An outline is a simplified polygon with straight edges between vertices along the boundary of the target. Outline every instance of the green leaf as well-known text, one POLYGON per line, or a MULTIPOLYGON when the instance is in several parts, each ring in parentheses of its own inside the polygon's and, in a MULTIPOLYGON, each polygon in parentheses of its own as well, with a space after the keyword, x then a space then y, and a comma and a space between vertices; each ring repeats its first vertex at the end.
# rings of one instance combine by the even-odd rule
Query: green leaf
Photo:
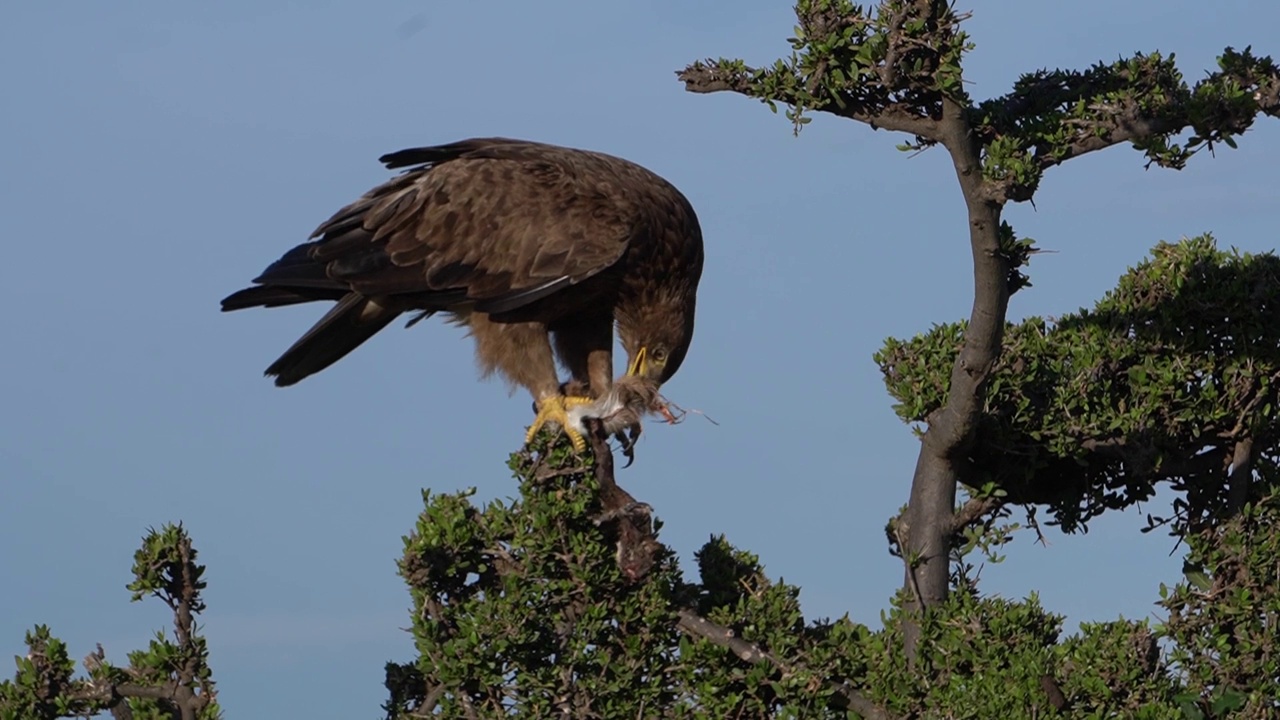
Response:
POLYGON ((1220 691, 1220 693, 1213 701, 1211 705, 1211 714, 1215 716, 1220 716, 1224 714, 1244 707, 1247 701, 1247 696, 1230 688, 1220 691))

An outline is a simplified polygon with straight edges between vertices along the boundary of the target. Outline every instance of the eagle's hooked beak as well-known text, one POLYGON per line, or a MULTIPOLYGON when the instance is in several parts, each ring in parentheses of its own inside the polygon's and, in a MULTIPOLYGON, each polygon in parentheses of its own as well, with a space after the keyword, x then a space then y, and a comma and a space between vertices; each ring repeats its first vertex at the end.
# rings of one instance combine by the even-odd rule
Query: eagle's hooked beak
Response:
POLYGON ((627 375, 632 376, 640 376, 645 374, 646 366, 645 362, 647 353, 646 348, 641 347, 631 361, 627 371, 627 375))

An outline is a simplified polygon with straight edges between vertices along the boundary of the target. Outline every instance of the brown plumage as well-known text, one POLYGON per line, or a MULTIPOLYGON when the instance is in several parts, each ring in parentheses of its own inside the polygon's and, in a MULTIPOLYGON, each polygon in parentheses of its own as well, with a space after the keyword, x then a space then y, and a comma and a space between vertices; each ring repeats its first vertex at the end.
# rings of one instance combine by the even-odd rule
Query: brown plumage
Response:
MULTIPOLYGON (((676 188, 644 168, 611 155, 496 137, 400 151, 380 158, 389 169, 410 168, 339 211, 315 231, 310 241, 291 249, 252 282, 256 284, 222 300, 223 311, 329 300, 338 303, 265 371, 281 386, 291 385, 331 365, 407 311, 420 313, 410 323, 442 311, 471 330, 480 366, 530 390, 540 410, 531 434, 545 421, 567 424, 566 409, 605 395, 611 387, 614 326, 628 358, 628 372, 661 385, 680 369, 693 333, 696 292, 703 265, 702 237, 694 209, 676 188), (564 398, 555 360, 562 362, 581 398, 564 398)), ((583 447, 579 432, 568 430, 577 447, 583 447)))

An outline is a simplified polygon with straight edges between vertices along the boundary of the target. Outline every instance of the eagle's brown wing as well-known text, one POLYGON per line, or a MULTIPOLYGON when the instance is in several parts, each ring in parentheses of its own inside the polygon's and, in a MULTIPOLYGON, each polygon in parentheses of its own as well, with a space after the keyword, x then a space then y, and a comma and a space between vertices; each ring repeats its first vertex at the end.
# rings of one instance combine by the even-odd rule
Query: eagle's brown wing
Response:
POLYGON ((595 275, 619 262, 635 230, 639 210, 629 198, 628 183, 649 182, 651 177, 632 164, 608 156, 543 144, 501 139, 480 139, 392 153, 381 158, 388 168, 412 167, 341 210, 314 231, 313 240, 289 251, 253 281, 257 284, 223 300, 223 310, 297 303, 323 299, 342 301, 267 371, 281 384, 291 384, 335 362, 408 309, 442 310, 464 304, 479 312, 500 313, 517 309, 595 275))
POLYGON ((327 265, 327 276, 364 295, 441 292, 475 301, 475 310, 492 313, 513 309, 592 276, 616 263, 625 251, 634 226, 634 211, 613 158, 546 145, 500 140, 481 140, 393 153, 382 158, 389 168, 419 166, 367 194, 317 228, 313 259, 327 265))

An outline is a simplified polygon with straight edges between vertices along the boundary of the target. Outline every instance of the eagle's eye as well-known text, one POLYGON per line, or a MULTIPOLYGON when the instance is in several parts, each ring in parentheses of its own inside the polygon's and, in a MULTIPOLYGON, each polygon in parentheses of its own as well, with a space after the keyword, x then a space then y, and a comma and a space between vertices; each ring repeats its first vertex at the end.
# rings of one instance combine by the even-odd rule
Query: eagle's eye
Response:
POLYGON ((657 347, 652 351, 651 355, 654 362, 660 364, 665 362, 668 356, 668 353, 666 349, 662 347, 657 347))

